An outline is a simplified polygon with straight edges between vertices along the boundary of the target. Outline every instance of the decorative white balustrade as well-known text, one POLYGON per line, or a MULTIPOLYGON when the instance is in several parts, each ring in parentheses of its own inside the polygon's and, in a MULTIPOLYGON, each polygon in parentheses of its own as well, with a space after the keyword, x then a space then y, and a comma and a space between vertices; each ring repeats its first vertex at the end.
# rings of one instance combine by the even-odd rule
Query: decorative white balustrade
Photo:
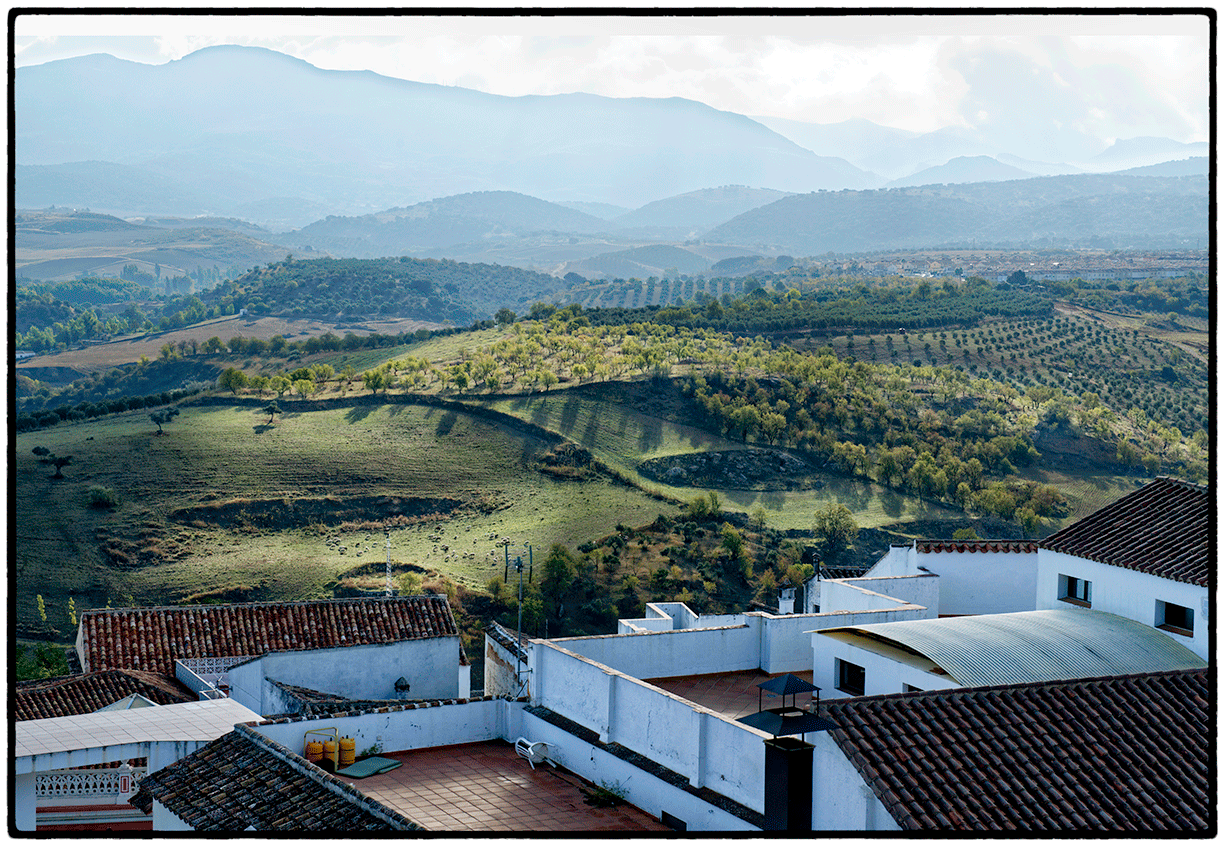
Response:
POLYGON ((133 768, 125 766, 117 769, 83 770, 67 770, 41 773, 36 776, 35 795, 37 799, 71 796, 102 796, 131 795, 137 791, 140 779, 145 775, 147 767, 133 768))

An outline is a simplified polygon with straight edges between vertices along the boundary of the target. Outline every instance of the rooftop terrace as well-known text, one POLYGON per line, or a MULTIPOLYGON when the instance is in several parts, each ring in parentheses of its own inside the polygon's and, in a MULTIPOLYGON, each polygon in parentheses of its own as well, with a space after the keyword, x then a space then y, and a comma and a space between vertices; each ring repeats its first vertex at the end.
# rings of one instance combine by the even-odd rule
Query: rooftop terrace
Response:
POLYGON ((432 831, 585 832, 645 832, 670 830, 658 820, 632 805, 624 804, 606 809, 587 804, 587 797, 597 787, 564 769, 538 763, 534 770, 506 741, 492 741, 381 754, 404 764, 400 768, 359 780, 337 777, 355 789, 432 831))

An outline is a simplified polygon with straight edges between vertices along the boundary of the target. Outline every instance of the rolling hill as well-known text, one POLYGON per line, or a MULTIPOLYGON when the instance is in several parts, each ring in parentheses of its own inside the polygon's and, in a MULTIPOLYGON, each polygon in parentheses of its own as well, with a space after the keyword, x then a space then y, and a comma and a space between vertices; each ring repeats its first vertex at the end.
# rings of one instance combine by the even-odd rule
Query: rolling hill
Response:
POLYGON ((980 247, 1025 244, 1151 248, 1175 247, 1207 238, 1208 185, 1206 178, 1077 175, 958 185, 931 186, 856 192, 824 192, 788 197, 741 215, 707 233, 705 238, 799 255, 977 243, 980 247))
POLYGON ((134 263, 142 270, 153 273, 159 265, 163 277, 184 275, 199 268, 215 268, 223 272, 234 268, 244 269, 285 258, 286 247, 222 225, 178 225, 167 227, 131 222, 110 215, 66 210, 20 211, 15 214, 15 260, 20 275, 33 279, 52 280, 67 279, 84 274, 118 276, 124 265, 134 263))

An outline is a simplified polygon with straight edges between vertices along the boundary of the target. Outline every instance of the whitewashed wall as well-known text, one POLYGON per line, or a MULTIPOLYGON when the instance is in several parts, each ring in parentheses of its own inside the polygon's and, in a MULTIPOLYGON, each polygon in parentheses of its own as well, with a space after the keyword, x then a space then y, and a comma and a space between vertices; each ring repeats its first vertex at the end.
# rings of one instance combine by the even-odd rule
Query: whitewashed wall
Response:
POLYGON ((822 699, 844 698, 850 695, 837 689, 836 659, 846 660, 865 669, 864 696, 905 692, 902 685, 908 684, 920 690, 946 689, 961 686, 948 676, 930 673, 900 662, 894 659, 816 632, 811 637, 813 657, 813 684, 821 688, 822 699))
POLYGON ((917 554, 917 565, 939 576, 939 613, 949 615, 1009 613, 1034 610, 1033 602, 1037 583, 1038 552, 946 552, 917 554))
POLYGON ((637 678, 662 678, 675 676, 756 669, 760 661, 759 627, 762 621, 758 615, 745 615, 745 624, 739 626, 554 639, 551 643, 637 678))
POLYGON ((827 731, 807 737, 814 738, 813 765, 812 827, 814 831, 896 831, 900 828, 884 806, 841 750, 827 731))
POLYGON ((664 811, 687 823, 687 831, 758 831, 755 827, 741 819, 614 756, 599 747, 582 741, 530 713, 522 712, 522 731, 529 740, 550 743, 550 753, 560 765, 597 785, 620 788, 629 802, 660 820, 664 811))
POLYGON ((454 698, 460 695, 458 637, 402 641, 389 644, 352 646, 314 650, 271 653, 233 667, 229 671, 231 698, 262 714, 273 714, 272 686, 265 684, 265 678, 355 699, 396 699, 395 681, 403 675, 410 683, 409 695, 414 699, 454 698))
POLYGON ((521 710, 522 704, 498 699, 490 699, 464 703, 441 704, 383 713, 370 713, 346 717, 328 717, 316 720, 295 720, 287 722, 254 725, 254 730, 300 755, 304 755, 306 730, 322 727, 336 728, 340 737, 353 737, 358 754, 372 747, 385 751, 401 751, 491 740, 503 737, 516 726, 508 720, 508 710, 516 708, 521 710))
POLYGON ((168 809, 161 803, 154 799, 152 811, 152 826, 154 831, 162 832, 169 831, 195 831, 190 825, 168 809))
MULTIPOLYGON (((535 702, 599 733, 601 741, 618 743, 685 776, 693 786, 709 785, 721 794, 759 812, 763 812, 764 738, 763 734, 607 666, 570 651, 551 641, 532 643, 531 662, 535 702)), ((625 635, 618 638, 635 641, 656 635, 625 635)))
POLYGON ((1194 614, 1194 637, 1161 630, 1165 634, 1206 660, 1209 656, 1209 594, 1206 588, 1184 583, 1049 550, 1040 549, 1036 597, 1036 610, 1067 609, 1080 607, 1059 599, 1059 574, 1089 580, 1092 584, 1092 609, 1115 614, 1151 626, 1156 626, 1156 600, 1173 603, 1191 609, 1194 614))
POLYGON ((863 577, 848 579, 822 581, 822 596, 821 615, 859 611, 874 611, 891 610, 907 606, 923 607, 922 619, 938 617, 939 595, 939 578, 924 574, 915 576, 863 577))

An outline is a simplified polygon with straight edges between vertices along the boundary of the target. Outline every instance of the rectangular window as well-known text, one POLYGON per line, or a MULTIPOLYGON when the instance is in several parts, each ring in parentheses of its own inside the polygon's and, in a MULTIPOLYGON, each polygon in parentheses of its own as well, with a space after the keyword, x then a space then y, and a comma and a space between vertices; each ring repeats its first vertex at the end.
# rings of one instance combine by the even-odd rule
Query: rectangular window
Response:
POLYGON ((1158 628, 1188 637, 1193 637, 1193 610, 1179 605, 1156 600, 1156 615, 1155 624, 1158 628))
POLYGON ((1059 574, 1059 600, 1090 608, 1092 595, 1091 582, 1077 577, 1059 574))
POLYGON ((864 695, 865 687, 865 668, 840 659, 835 659, 837 675, 837 688, 841 691, 848 694, 858 696, 864 695))

